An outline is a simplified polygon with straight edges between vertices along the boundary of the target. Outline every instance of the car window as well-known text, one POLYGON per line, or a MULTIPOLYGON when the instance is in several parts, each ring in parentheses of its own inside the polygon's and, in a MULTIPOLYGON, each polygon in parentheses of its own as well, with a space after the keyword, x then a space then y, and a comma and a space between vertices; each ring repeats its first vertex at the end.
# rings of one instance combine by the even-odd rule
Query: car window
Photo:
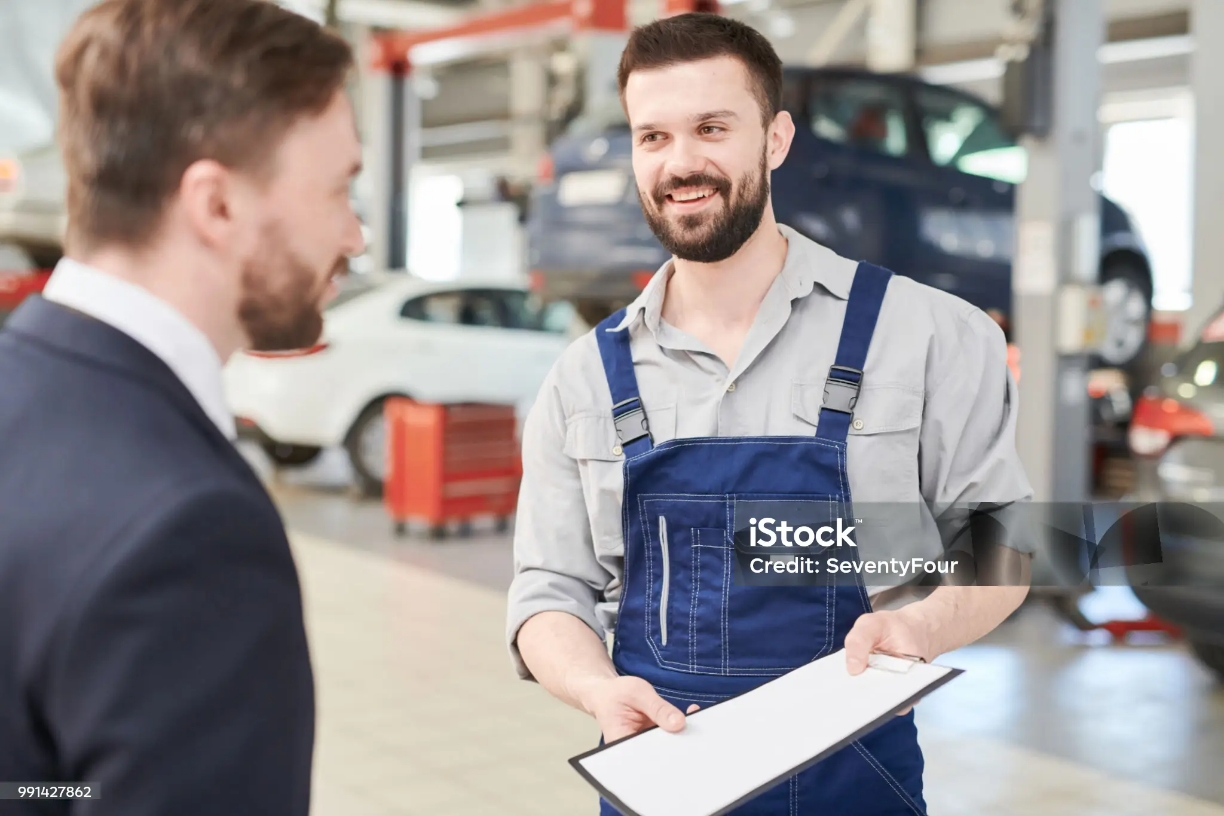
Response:
POLYGON ((1027 153, 1001 127, 996 116, 989 108, 955 93, 936 88, 921 88, 916 95, 916 101, 931 160, 938 166, 950 166, 962 172, 1012 183, 1022 182, 1027 172, 1027 153))
POLYGON ((500 293, 505 310, 507 328, 563 334, 570 329, 576 314, 572 305, 566 301, 546 302, 537 294, 519 290, 505 290, 500 293))
POLYGON ((812 83, 808 108, 810 125, 816 136, 834 142, 899 158, 907 154, 908 147, 906 130, 904 97, 898 88, 888 84, 866 79, 853 78, 819 77, 812 83))
POLYGON ((461 293, 453 292, 443 292, 417 297, 406 302, 401 311, 401 316, 405 318, 427 322, 446 324, 459 324, 463 301, 461 293))
POLYGON ((791 113, 798 122, 804 107, 807 86, 806 75, 798 72, 786 72, 783 76, 783 90, 782 95, 783 109, 791 113))
POLYGON ((459 312, 459 324, 467 326, 494 327, 505 327, 499 293, 492 291, 472 290, 466 292, 459 312))
POLYGON ((542 313, 542 306, 539 297, 523 291, 513 290, 506 290, 499 293, 502 299, 506 317, 506 326, 513 329, 536 330, 540 328, 542 313))

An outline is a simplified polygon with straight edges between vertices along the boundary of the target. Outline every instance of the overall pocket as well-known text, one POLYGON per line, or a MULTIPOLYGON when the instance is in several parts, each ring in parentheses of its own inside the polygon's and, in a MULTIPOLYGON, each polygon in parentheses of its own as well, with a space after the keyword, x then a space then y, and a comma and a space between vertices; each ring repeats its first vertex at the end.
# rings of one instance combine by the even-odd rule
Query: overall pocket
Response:
POLYGON ((701 554, 704 549, 700 530, 704 529, 706 542, 724 536, 725 503, 722 497, 677 496, 672 497, 644 496, 639 500, 637 526, 641 534, 643 558, 631 560, 642 571, 641 584, 645 590, 641 610, 634 610, 644 616, 646 639, 656 662, 664 668, 680 671, 693 671, 694 650, 700 621, 695 605, 702 572, 701 554))
POLYGON ((673 671, 730 676, 775 676, 800 666, 833 650, 836 595, 819 575, 806 585, 752 586, 736 573, 740 565, 733 538, 737 506, 817 505, 824 516, 841 503, 826 496, 672 495, 643 495, 639 497, 637 527, 641 531, 644 557, 639 561, 645 593, 642 611, 649 648, 660 667, 673 671))

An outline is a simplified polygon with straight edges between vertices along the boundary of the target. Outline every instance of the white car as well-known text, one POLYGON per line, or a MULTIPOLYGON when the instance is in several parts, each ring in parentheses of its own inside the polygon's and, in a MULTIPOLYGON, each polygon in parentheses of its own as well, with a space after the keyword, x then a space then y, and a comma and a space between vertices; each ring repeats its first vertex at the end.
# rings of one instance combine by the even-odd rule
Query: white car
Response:
POLYGON ((573 308, 566 302, 544 305, 523 286, 473 281, 430 282, 405 274, 350 276, 342 293, 326 310, 323 338, 313 349, 281 354, 237 353, 225 367, 225 390, 243 436, 256 439, 278 465, 302 465, 314 459, 323 447, 345 446, 359 487, 371 496, 380 492, 387 467, 382 403, 388 396, 401 395, 425 402, 484 402, 515 405, 522 412, 533 402, 548 371, 572 338, 573 308))

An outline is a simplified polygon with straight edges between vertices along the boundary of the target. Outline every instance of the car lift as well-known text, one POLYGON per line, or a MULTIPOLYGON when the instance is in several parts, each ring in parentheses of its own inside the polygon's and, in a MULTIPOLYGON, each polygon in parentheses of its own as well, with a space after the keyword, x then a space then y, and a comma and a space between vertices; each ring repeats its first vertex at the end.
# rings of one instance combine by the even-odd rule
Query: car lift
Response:
MULTIPOLYGON (((420 126, 419 103, 409 82, 413 69, 503 51, 516 46, 567 38, 625 38, 629 28, 631 0, 543 0, 475 15, 452 25, 433 30, 384 32, 372 35, 370 56, 373 70, 387 81, 390 103, 385 120, 374 123, 369 135, 379 167, 371 174, 376 188, 371 226, 383 245, 374 248, 375 258, 382 268, 401 269, 406 267, 408 227, 408 183, 412 165, 418 158, 416 131, 420 126)), ((659 17, 694 11, 719 12, 718 0, 660 0, 659 17)), ((599 54, 607 64, 596 66, 603 80, 610 81, 615 74, 615 59, 621 49, 618 43, 612 52, 599 54)))

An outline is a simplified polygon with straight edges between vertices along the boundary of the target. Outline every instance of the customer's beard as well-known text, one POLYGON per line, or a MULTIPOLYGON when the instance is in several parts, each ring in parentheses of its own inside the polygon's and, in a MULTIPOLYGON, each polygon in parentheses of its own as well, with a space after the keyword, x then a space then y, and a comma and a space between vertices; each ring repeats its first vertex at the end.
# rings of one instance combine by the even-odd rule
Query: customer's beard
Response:
MULTIPOLYGON (((243 292, 238 315, 253 351, 274 352, 307 348, 317 343, 322 334, 323 322, 321 307, 325 287, 329 285, 330 276, 322 278, 293 252, 278 230, 271 230, 262 243, 264 250, 244 266, 242 280, 243 292)), ((333 265, 332 274, 343 274, 347 269, 347 259, 342 257, 333 265)))
POLYGON ((700 174, 669 182, 656 188, 652 196, 654 207, 642 206, 649 227, 666 250, 679 259, 699 263, 716 263, 731 257, 747 242, 760 226, 770 193, 767 157, 763 152, 756 178, 746 173, 737 186, 734 202, 730 199, 731 186, 727 179, 700 174), (682 187, 712 187, 718 191, 724 202, 721 210, 713 214, 701 213, 681 216, 673 222, 665 214, 667 205, 666 194, 682 187))

